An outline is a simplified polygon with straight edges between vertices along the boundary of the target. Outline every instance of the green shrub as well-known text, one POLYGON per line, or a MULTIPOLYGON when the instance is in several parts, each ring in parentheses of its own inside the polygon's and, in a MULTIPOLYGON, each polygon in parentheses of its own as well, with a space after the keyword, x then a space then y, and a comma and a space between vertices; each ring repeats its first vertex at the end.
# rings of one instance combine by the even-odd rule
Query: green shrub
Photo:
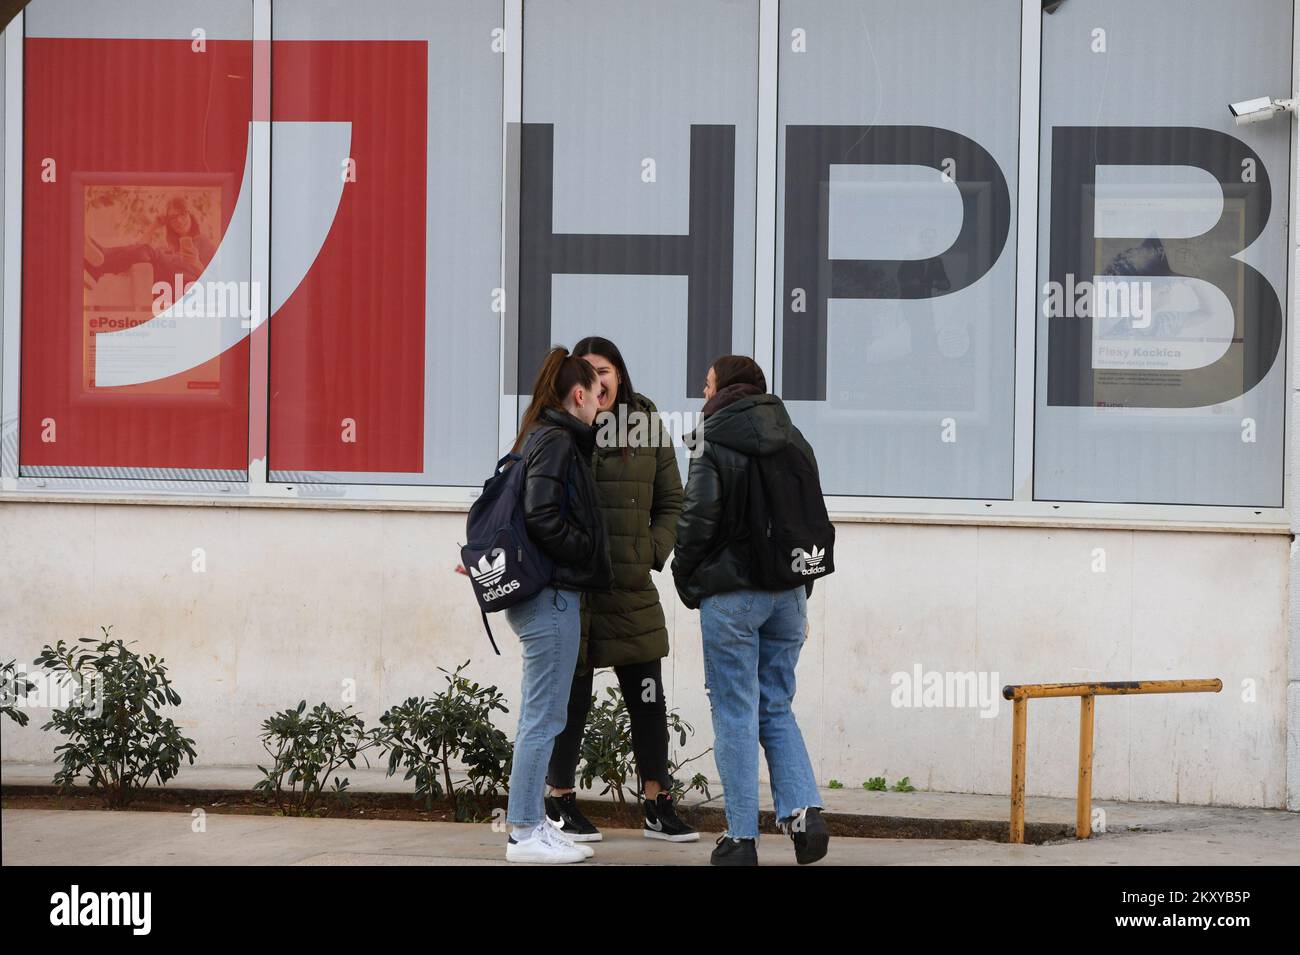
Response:
POLYGON ((415 781, 415 799, 422 799, 427 810, 436 799, 445 799, 454 810, 457 820, 480 819, 489 811, 491 798, 508 789, 513 747, 507 736, 492 723, 493 712, 508 713, 503 694, 494 686, 485 687, 463 676, 468 660, 452 673, 439 668, 446 678, 447 689, 428 698, 412 696, 380 717, 383 728, 381 747, 388 757, 388 775, 393 776, 400 767, 405 767, 404 779, 415 781), (464 766, 467 778, 458 788, 450 774, 453 760, 464 766))
POLYGON ((322 811, 317 805, 331 780, 334 787, 327 792, 344 808, 350 803, 346 791, 350 781, 336 773, 345 765, 355 770, 358 756, 369 762, 363 753, 379 743, 379 730, 366 732, 363 720, 348 707, 338 710, 322 702, 307 713, 305 699, 295 708, 283 710, 263 722, 260 737, 263 747, 272 756, 272 766, 258 766, 264 777, 253 788, 270 796, 282 814, 291 816, 312 815, 322 811))
POLYGON ((7 717, 19 726, 26 726, 29 720, 29 715, 17 706, 18 699, 26 696, 35 686, 17 671, 16 660, 11 660, 0 665, 0 714, 7 717))
POLYGON ((103 639, 85 637, 77 639, 81 647, 71 647, 61 640, 43 648, 34 665, 67 675, 80 692, 67 708, 57 709, 42 730, 56 729, 69 739, 54 749, 63 763, 53 782, 66 792, 84 772, 91 789, 99 791, 106 805, 116 808, 127 804, 154 777, 162 785, 176 776, 185 757, 193 764, 195 757, 194 740, 183 736, 173 721, 158 714, 161 707, 179 705, 182 700, 167 678, 165 663, 153 655, 141 656, 129 650, 121 640, 110 640, 109 627, 102 627, 103 639))

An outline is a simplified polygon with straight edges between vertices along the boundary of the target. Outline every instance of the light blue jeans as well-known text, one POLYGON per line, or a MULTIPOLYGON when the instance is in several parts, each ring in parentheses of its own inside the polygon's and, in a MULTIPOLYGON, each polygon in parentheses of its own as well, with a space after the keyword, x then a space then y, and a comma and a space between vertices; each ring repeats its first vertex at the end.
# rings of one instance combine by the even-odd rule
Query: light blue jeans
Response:
POLYGON ((723 784, 728 834, 734 838, 758 838, 758 752, 760 743, 767 759, 777 819, 789 818, 800 807, 822 806, 808 753, 792 709, 795 687, 795 669, 804 639, 806 616, 806 596, 803 586, 786 591, 740 590, 704 598, 700 606, 706 686, 711 706, 716 764, 723 784))
POLYGON ((507 621, 520 640, 522 663, 520 702, 508 796, 507 822, 517 827, 533 827, 544 819, 545 776, 556 736, 564 729, 567 721, 567 707, 580 644, 580 598, 577 592, 547 586, 532 598, 504 611, 507 621))

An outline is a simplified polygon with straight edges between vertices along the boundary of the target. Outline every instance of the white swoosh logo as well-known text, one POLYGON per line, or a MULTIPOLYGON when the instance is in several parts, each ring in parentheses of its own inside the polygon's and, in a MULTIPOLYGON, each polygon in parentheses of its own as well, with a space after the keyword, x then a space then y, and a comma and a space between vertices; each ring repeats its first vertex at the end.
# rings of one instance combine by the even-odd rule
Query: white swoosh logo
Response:
MULTIPOLYGON (((251 224, 251 154, 254 123, 250 123, 249 145, 235 209, 219 245, 195 286, 179 301, 149 321, 129 329, 95 335, 95 386, 114 387, 157 380, 192 369, 223 353, 251 333, 243 316, 185 318, 185 303, 193 299, 205 300, 208 283, 248 282, 251 224)), ((273 316, 301 283, 321 249, 333 223, 343 193, 342 163, 350 154, 351 122, 274 122, 271 126, 275 188, 271 190, 273 223, 279 228, 272 258, 270 311, 273 316)), ((155 276, 155 281, 174 282, 174 276, 155 276)))

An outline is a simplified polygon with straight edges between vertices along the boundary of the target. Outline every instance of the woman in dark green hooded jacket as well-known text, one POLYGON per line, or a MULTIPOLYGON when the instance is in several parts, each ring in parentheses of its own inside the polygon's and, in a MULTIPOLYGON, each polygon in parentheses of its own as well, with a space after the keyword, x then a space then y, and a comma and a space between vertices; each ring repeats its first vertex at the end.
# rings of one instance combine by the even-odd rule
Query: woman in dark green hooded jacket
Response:
POLYGON ((553 793, 546 798, 547 817, 575 841, 599 841, 602 835, 577 809, 574 787, 583 733, 591 701, 594 669, 614 667, 630 719, 634 754, 645 797, 645 836, 670 841, 697 841, 699 834, 677 817, 670 794, 667 719, 662 677, 662 660, 669 652, 665 615, 650 571, 662 571, 674 546, 682 498, 682 484, 673 443, 652 401, 635 392, 619 349, 607 339, 589 336, 578 343, 572 353, 594 365, 602 387, 598 394, 597 443, 592 462, 602 515, 607 527, 615 581, 610 592, 583 594, 581 647, 569 703, 567 726, 556 740, 547 777, 553 793))

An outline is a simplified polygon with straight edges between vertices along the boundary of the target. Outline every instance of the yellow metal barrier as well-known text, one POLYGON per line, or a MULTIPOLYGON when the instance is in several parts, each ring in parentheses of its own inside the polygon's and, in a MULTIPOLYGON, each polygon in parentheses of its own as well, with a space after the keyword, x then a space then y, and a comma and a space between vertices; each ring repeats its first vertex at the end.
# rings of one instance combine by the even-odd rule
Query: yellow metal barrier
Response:
POLYGON ((1083 839, 1091 836, 1091 808, 1094 705, 1096 696, 1201 692, 1220 692, 1223 686, 1220 679, 1191 679, 1080 683, 1007 685, 1001 693, 1005 699, 1013 701, 1013 724, 1010 843, 1022 844, 1024 840, 1026 733, 1028 700, 1038 698, 1079 696, 1081 700, 1078 792, 1076 804, 1076 838, 1083 839))

